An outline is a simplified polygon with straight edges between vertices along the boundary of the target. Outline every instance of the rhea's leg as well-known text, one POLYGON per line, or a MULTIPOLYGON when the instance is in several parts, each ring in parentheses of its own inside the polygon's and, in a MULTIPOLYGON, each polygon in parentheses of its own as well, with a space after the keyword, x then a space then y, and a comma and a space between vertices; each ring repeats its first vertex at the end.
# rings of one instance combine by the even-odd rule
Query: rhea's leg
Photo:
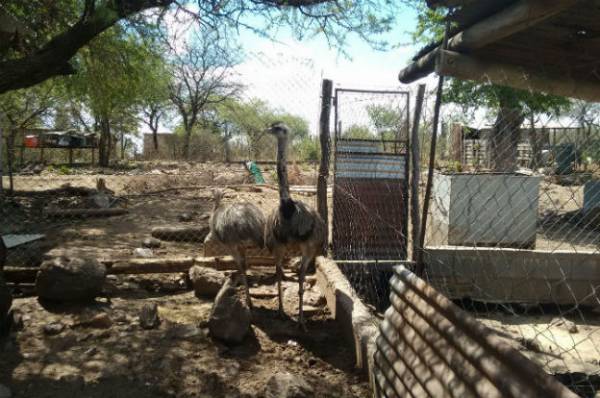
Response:
POLYGON ((238 269, 239 276, 244 286, 246 298, 247 305, 251 310, 253 308, 250 295, 249 287, 247 279, 246 268, 246 259, 245 250, 241 248, 237 247, 232 251, 237 265, 238 269))
POLYGON ((283 261, 284 253, 282 249, 279 248, 274 251, 275 262, 276 266, 276 272, 278 292, 278 302, 279 308, 278 306, 279 315, 283 317, 285 314, 283 303, 283 294, 282 283, 284 275, 283 268, 283 261))
POLYGON ((298 283, 299 283, 298 292, 299 317, 298 318, 299 325, 302 329, 306 331, 303 308, 304 283, 307 269, 312 259, 310 256, 303 255, 301 261, 301 266, 300 264, 298 283))

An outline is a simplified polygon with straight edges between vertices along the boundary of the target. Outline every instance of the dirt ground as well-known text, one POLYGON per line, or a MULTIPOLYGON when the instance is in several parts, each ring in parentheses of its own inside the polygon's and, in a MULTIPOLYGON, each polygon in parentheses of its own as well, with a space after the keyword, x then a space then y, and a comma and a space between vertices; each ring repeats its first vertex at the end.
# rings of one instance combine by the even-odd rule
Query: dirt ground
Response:
MULTIPOLYGON (((310 290, 305 301, 310 309, 308 332, 301 332, 293 318, 283 319, 278 317, 273 276, 270 270, 252 272, 251 279, 254 307, 252 333, 238 346, 228 347, 209 337, 206 325, 212 301, 197 299, 192 292, 171 287, 177 284, 176 277, 110 277, 105 288, 111 295, 110 303, 102 299, 90 306, 43 306, 33 297, 16 299, 13 306, 23 316, 24 328, 12 336, 1 353, 0 382, 11 389, 14 397, 190 397, 261 397, 267 381, 275 371, 284 371, 304 377, 314 388, 316 397, 369 397, 368 382, 354 368, 352 347, 341 342, 341 331, 330 315, 316 290, 310 290), (141 306, 150 302, 158 303, 161 324, 156 330, 144 330, 139 325, 138 317, 141 306), (78 326, 99 314, 107 314, 111 324, 100 327, 78 326), (66 327, 55 336, 44 333, 44 326, 58 321, 66 327)), ((285 299, 286 313, 294 317, 297 310, 297 284, 290 280, 286 285, 285 299)))
MULTIPOLYGON (((50 306, 40 304, 35 297, 28 297, 27 289, 16 287, 13 308, 23 316, 23 329, 13 334, 0 352, 0 382, 11 389, 14 397, 235 397, 261 397, 267 381, 275 371, 283 371, 304 377, 313 388, 317 397, 366 397, 370 394, 366 377, 355 370, 353 347, 342 339, 341 332, 313 283, 305 299, 308 317, 308 332, 300 332, 294 319, 297 313, 297 285, 291 272, 284 293, 287 319, 278 318, 273 269, 252 270, 250 279, 254 305, 252 333, 240 346, 228 347, 209 337, 206 325, 212 301, 198 299, 187 287, 183 275, 109 276, 105 290, 111 300, 101 299, 89 306, 50 306), (156 330, 145 330, 139 327, 139 310, 147 302, 157 302, 162 323, 156 330), (106 328, 77 326, 100 313, 106 314, 112 324, 106 328), (46 335, 44 327, 58 321, 66 327, 57 335, 46 335)), ((81 198, 37 197, 33 195, 18 196, 4 206, 2 216, 10 221, 0 226, 1 233, 43 233, 46 239, 24 251, 13 250, 8 259, 20 256, 25 259, 50 250, 84 252, 102 258, 130 258, 154 226, 177 225, 200 226, 207 224, 212 205, 210 188, 216 185, 233 185, 225 191, 225 201, 250 201, 267 211, 278 204, 277 189, 268 185, 258 189, 243 185, 247 176, 243 166, 222 167, 208 175, 192 171, 174 176, 163 172, 138 175, 79 174, 75 175, 19 176, 14 179, 17 190, 36 191, 57 188, 67 182, 72 186, 95 187, 98 176, 105 178, 108 187, 127 199, 128 214, 106 218, 71 219, 67 218, 51 219, 44 216, 43 208, 82 208, 81 198), (190 221, 179 221, 183 212, 190 215, 190 221)), ((153 257, 196 255, 203 254, 202 242, 162 242, 161 247, 153 250, 153 257)), ((298 198, 314 204, 314 194, 297 194, 298 198)), ((310 169, 298 182, 313 181, 310 169)), ((262 172, 269 178, 268 168, 262 172)))
MULTIPOLYGON (((241 345, 230 349, 208 337, 204 326, 212 302, 197 299, 187 290, 181 275, 152 277, 111 277, 107 285, 112 302, 102 300, 90 307, 43 308, 36 299, 25 295, 15 300, 14 306, 24 317, 24 329, 13 336, 0 355, 0 383, 10 387, 15 397, 105 397, 149 397, 170 396, 193 397, 259 397, 273 370, 285 370, 307 378, 320 397, 369 397, 367 382, 353 370, 353 354, 341 339, 340 331, 321 301, 315 304, 309 320, 309 333, 300 333, 292 319, 277 319, 272 270, 256 271, 253 277, 256 309, 252 336, 241 345), (140 307, 146 302, 157 302, 163 322, 157 330, 141 330, 137 319, 140 307), (82 319, 87 319, 100 312, 108 314, 113 323, 107 330, 73 326, 82 319), (67 325, 57 336, 46 336, 42 328, 55 320, 67 325)), ((212 205, 210 187, 227 185, 225 201, 250 201, 267 212, 279 203, 275 185, 249 186, 247 173, 242 165, 198 164, 147 164, 138 169, 123 171, 75 170, 74 176, 51 173, 15 177, 16 190, 35 191, 57 188, 66 183, 93 188, 98 177, 104 178, 108 187, 127 199, 128 214, 114 217, 90 219, 47 219, 42 210, 46 208, 74 208, 82 206, 75 198, 19 196, 0 209, 0 218, 9 221, 0 224, 0 233, 41 233, 47 236, 37 249, 12 253, 23 258, 52 250, 69 249, 108 258, 130 258, 155 226, 176 225, 201 226, 207 224, 212 205), (190 215, 189 221, 179 221, 183 212, 190 215)), ((494 311, 478 318, 550 372, 599 374, 600 320, 597 314, 568 314, 568 318, 578 326, 578 333, 571 333, 555 323, 558 312, 512 315, 494 311)), ((599 250, 600 232, 578 226, 564 216, 583 206, 583 186, 560 186, 545 181, 542 185, 539 206, 540 221, 536 248, 550 250, 599 250)), ((198 255, 203 253, 202 243, 164 242, 159 249, 153 249, 153 257, 198 255)), ((316 179, 315 168, 297 168, 294 185, 313 185, 316 179)), ((293 284, 288 285, 287 314, 295 315, 297 305, 293 284)), ((294 193, 295 197, 314 206, 314 195, 294 193)), ((268 183, 274 183, 273 167, 262 167, 268 183)))

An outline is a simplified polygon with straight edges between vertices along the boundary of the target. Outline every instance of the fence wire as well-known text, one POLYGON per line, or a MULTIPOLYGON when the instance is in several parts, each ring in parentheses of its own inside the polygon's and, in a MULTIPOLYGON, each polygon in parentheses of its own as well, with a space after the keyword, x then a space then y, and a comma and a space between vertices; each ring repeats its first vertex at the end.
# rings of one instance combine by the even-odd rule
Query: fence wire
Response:
MULTIPOLYGON (((452 105, 445 105, 436 156, 436 170, 424 249, 425 281, 489 329, 490 333, 581 396, 593 397, 600 388, 600 295, 600 109, 589 103, 575 103, 555 116, 507 112, 499 117, 488 110, 472 109, 467 112, 452 105)), ((226 201, 247 201, 258 205, 266 214, 278 205, 275 168, 275 143, 272 137, 252 128, 288 112, 307 120, 309 139, 292 141, 290 183, 296 187, 316 184, 316 164, 299 162, 316 159, 320 72, 309 62, 254 54, 239 75, 268 70, 276 71, 246 89, 243 100, 247 103, 261 98, 270 110, 249 119, 251 123, 230 139, 200 130, 192 141, 192 159, 183 159, 177 138, 164 138, 165 154, 145 153, 148 136, 129 136, 137 150, 126 151, 122 160, 116 146, 111 167, 92 166, 89 152, 75 152, 73 167, 63 149, 48 150, 42 163, 36 149, 24 149, 22 163, 18 147, 8 148, 13 161, 12 194, 9 179, 5 175, 0 203, 0 232, 10 249, 5 268, 36 269, 44 258, 69 251, 90 254, 102 259, 150 256, 154 258, 200 254, 212 205, 210 187, 227 186, 226 201), (153 229, 168 226, 182 227, 185 238, 162 242, 159 248, 144 247, 143 240, 151 236, 153 229), (244 160, 270 160, 259 165, 268 185, 258 189, 247 187, 256 181, 243 164, 244 160), (299 63, 305 66, 305 74, 284 72, 299 63), (225 142, 235 163, 225 165, 225 142), (24 235, 32 242, 18 241, 24 235)), ((332 254, 360 296, 380 314, 390 307, 392 267, 412 256, 408 243, 411 227, 408 215, 408 156, 411 113, 407 94, 370 92, 337 92, 333 164, 332 231, 332 254), (344 173, 362 173, 363 186, 343 181, 344 173)), ((421 205, 431 136, 431 96, 427 98, 420 126, 421 205)), ((443 332, 436 338, 409 324, 427 322, 406 317, 394 320, 407 328, 406 344, 417 341, 439 342, 443 332)), ((21 280, 8 280, 15 296, 31 291, 33 282, 25 271, 21 280)), ((414 351, 397 361, 425 361, 426 367, 435 368, 436 356, 426 357, 414 351)), ((292 195, 314 206, 313 195, 304 191, 292 195)), ((415 378, 415 391, 426 388, 406 366, 405 376, 415 378)), ((404 315, 417 313, 415 308, 403 304, 404 315)), ((437 385, 452 390, 452 383, 437 385)))

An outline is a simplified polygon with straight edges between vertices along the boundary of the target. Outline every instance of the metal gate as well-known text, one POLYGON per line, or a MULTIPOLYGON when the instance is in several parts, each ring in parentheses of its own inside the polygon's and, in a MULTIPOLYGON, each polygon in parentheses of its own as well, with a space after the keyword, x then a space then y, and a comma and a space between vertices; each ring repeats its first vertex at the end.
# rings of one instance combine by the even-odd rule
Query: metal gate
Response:
POLYGON ((405 259, 407 254, 408 170, 409 93, 400 91, 374 91, 337 89, 335 95, 335 133, 332 243, 334 258, 344 260, 405 259))

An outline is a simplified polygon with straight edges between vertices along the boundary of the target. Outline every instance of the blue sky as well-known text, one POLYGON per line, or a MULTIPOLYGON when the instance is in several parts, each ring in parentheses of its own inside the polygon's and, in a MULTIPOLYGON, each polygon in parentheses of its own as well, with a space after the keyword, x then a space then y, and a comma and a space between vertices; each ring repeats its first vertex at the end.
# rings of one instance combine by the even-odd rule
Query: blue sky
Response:
MULTIPOLYGON (((416 27, 416 11, 406 6, 397 15, 394 30, 376 39, 383 39, 390 43, 399 44, 401 47, 386 51, 380 51, 374 49, 362 39, 356 35, 349 35, 344 49, 348 54, 350 58, 344 57, 336 48, 330 48, 324 35, 319 35, 312 38, 299 41, 295 39, 289 28, 282 29, 275 35, 276 43, 272 43, 269 39, 259 36, 248 30, 242 30, 240 36, 240 43, 247 52, 263 51, 271 46, 278 49, 289 48, 295 51, 301 47, 303 54, 311 54, 315 60, 330 67, 334 65, 339 68, 362 69, 369 69, 379 72, 374 80, 376 84, 381 85, 381 73, 388 76, 392 69, 394 77, 389 79, 389 85, 395 87, 398 83, 395 76, 402 67, 407 64, 411 56, 416 52, 417 48, 411 44, 410 32, 416 27)), ((260 24, 260 20, 250 22, 260 24)), ((335 80, 335 76, 326 76, 331 78, 335 80)))

